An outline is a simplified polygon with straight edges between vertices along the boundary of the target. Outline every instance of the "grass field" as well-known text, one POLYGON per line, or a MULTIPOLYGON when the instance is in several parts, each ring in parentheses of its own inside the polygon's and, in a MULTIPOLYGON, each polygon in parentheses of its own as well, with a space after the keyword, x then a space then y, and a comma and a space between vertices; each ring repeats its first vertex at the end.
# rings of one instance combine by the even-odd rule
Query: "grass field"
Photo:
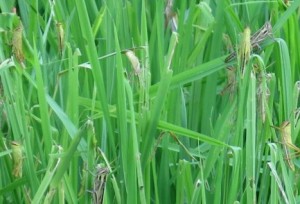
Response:
POLYGON ((299 0, 289 1, 201 1, 191 0, 147 1, 143 0, 97 1, 89 0, 57 1, 12 1, 0 0, 0 199, 0 203, 178 203, 300 203, 300 162, 297 157, 300 152, 299 94, 300 90, 300 53, 299 0))

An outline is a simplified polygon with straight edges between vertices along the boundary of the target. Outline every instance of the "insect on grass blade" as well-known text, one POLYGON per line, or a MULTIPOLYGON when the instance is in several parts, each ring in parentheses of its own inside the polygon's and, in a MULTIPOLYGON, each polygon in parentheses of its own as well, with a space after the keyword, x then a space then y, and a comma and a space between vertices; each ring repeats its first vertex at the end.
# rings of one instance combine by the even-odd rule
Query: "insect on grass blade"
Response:
POLYGON ((21 178, 22 176, 23 157, 22 152, 22 145, 15 141, 12 141, 11 144, 12 152, 13 166, 13 170, 12 174, 17 178, 21 178))
POLYGON ((252 49, 253 48, 259 48, 259 44, 265 40, 268 36, 271 37, 272 35, 272 26, 270 22, 271 21, 267 21, 262 27, 262 28, 257 31, 257 32, 252 35, 250 40, 251 40, 252 49))
POLYGON ((56 24, 58 39, 58 46, 60 55, 62 56, 62 54, 64 46, 64 31, 62 23, 58 22, 56 24))
POLYGON ((294 164, 291 159, 291 154, 290 149, 296 151, 296 154, 300 153, 300 149, 292 143, 291 134, 291 125, 289 121, 284 121, 279 127, 271 126, 279 130, 281 135, 281 141, 286 160, 288 165, 292 171, 295 171, 295 167, 294 164))
POLYGON ((283 122, 283 123, 280 128, 282 129, 281 131, 282 143, 284 144, 283 146, 286 158, 288 164, 291 169, 291 170, 295 171, 295 167, 292 161, 291 160, 290 156, 289 145, 292 145, 291 136, 291 124, 287 121, 283 122))
POLYGON ((105 167, 99 167, 97 170, 97 172, 96 177, 94 181, 93 198, 93 203, 98 204, 102 204, 103 202, 104 195, 106 182, 108 174, 109 174, 109 168, 105 167))
POLYGON ((226 85, 220 93, 222 95, 226 94, 224 93, 229 93, 232 99, 232 95, 233 96, 235 91, 236 91, 237 86, 236 75, 236 68, 234 66, 230 66, 226 68, 227 76, 227 83, 226 85))
POLYGON ((250 56, 251 49, 251 45, 250 36, 251 32, 249 27, 246 27, 243 33, 243 37, 240 50, 241 50, 239 54, 240 54, 239 58, 240 58, 242 73, 242 75, 244 75, 246 64, 248 63, 250 56))
POLYGON ((19 63, 23 63, 24 61, 23 44, 22 40, 23 28, 22 24, 21 23, 14 29, 13 33, 12 46, 12 51, 16 59, 19 63))
MULTIPOLYGON (((270 22, 271 21, 267 21, 263 26, 250 37, 250 40, 251 50, 255 50, 259 49, 260 42, 261 44, 268 36, 272 36, 272 26, 270 22)), ((236 52, 232 52, 225 60, 226 64, 227 63, 231 61, 237 57, 237 56, 236 52)))

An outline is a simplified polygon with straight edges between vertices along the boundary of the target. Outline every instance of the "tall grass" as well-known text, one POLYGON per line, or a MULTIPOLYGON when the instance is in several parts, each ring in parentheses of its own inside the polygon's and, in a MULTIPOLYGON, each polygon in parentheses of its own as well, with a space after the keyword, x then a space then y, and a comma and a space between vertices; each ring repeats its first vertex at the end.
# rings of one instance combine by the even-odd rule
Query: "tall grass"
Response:
POLYGON ((300 164, 297 158, 298 149, 289 146, 286 155, 283 136, 290 136, 295 146, 300 146, 299 129, 299 58, 299 1, 175 1, 171 4, 163 1, 74 1, 0 1, 0 78, 0 203, 93 203, 112 203, 299 203, 299 172, 300 164), (250 53, 246 61, 241 48, 244 28, 249 27, 252 34, 264 25, 265 21, 270 21, 274 29, 250 53), (290 122, 291 131, 278 127, 285 121, 290 122), (227 63, 225 58, 235 50, 237 57, 227 63))

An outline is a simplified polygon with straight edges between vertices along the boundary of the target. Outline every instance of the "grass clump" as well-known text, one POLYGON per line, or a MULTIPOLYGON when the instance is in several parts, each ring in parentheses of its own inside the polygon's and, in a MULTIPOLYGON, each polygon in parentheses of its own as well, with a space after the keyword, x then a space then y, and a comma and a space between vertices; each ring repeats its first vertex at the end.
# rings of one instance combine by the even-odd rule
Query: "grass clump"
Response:
POLYGON ((69 2, 53 1, 36 2, 18 1, 0 1, 0 112, 0 203, 220 203, 299 203, 299 163, 297 157, 299 153, 299 68, 298 43, 299 35, 298 17, 299 2, 257 2, 221 1, 217 4, 200 1, 162 1, 152 2, 132 0, 124 1, 83 1, 77 0, 69 2))

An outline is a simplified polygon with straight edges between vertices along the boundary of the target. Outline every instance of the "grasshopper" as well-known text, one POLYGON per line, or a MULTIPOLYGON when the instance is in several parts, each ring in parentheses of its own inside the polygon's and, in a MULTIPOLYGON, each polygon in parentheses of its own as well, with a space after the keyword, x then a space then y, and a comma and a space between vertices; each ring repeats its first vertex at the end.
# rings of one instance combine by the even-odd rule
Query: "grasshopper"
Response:
POLYGON ((62 23, 58 22, 57 21, 56 25, 58 40, 58 42, 59 52, 62 57, 64 46, 64 31, 62 23))
MULTIPOLYGON (((270 22, 271 21, 267 21, 263 26, 250 37, 250 41, 251 49, 259 49, 259 44, 264 41, 267 37, 272 35, 272 26, 270 22)), ((236 58, 237 55, 236 52, 232 52, 225 60, 226 63, 229 62, 235 58, 236 58)))
POLYGON ((13 165, 13 175, 17 178, 22 178, 22 171, 23 161, 22 146, 21 144, 15 141, 12 141, 11 144, 12 153, 13 165))
POLYGON ((259 44, 265 40, 268 36, 272 36, 272 26, 270 22, 271 21, 267 21, 262 27, 262 28, 257 31, 257 32, 252 35, 250 39, 252 47, 259 47, 259 44))
POLYGON ((22 41, 23 27, 23 26, 20 22, 20 26, 19 24, 14 30, 13 33, 12 46, 12 50, 15 57, 19 63, 23 63, 24 61, 23 45, 22 41))
POLYGON ((294 150, 295 151, 294 155, 296 155, 300 153, 300 148, 299 148, 292 143, 291 136, 291 125, 289 121, 284 121, 279 127, 271 126, 274 128, 279 130, 281 134, 281 143, 283 147, 284 153, 286 157, 286 160, 288 165, 292 171, 295 171, 295 167, 293 161, 292 163, 290 149, 294 150))
POLYGON ((102 204, 103 202, 105 186, 108 174, 109 174, 109 168, 105 167, 99 167, 97 170, 97 174, 95 179, 94 181, 93 198, 93 203, 102 204))

